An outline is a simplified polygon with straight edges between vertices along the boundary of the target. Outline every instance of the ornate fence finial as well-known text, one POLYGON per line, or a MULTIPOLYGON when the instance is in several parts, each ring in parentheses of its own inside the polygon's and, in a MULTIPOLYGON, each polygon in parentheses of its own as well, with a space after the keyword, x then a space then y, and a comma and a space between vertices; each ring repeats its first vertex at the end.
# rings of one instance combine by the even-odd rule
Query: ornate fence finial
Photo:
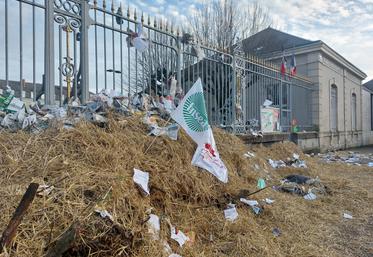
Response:
POLYGON ((169 22, 167 20, 165 23, 165 28, 166 32, 168 32, 169 22))
POLYGON ((137 21, 137 11, 135 7, 134 12, 134 20, 137 21))
POLYGON ((94 7, 97 8, 97 0, 94 0, 94 7))
POLYGON ((150 15, 148 15, 148 26, 151 26, 151 22, 150 15))
POLYGON ((180 34, 180 29, 181 28, 177 27, 177 30, 176 33, 178 37, 180 34))
POLYGON ((141 18, 141 22, 143 25, 144 21, 144 13, 142 11, 141 18))
POLYGON ((154 28, 158 27, 157 26, 156 16, 154 19, 154 28))
POLYGON ((103 9, 106 10, 106 0, 103 0, 102 5, 103 9))
POLYGON ((174 33, 174 28, 172 22, 170 25, 170 30, 173 35, 174 33))
POLYGON ((111 11, 113 14, 115 9, 114 8, 114 1, 112 0, 111 3, 111 11))
POLYGON ((128 4, 127 14, 127 18, 130 18, 130 14, 131 16, 130 11, 130 6, 128 4))

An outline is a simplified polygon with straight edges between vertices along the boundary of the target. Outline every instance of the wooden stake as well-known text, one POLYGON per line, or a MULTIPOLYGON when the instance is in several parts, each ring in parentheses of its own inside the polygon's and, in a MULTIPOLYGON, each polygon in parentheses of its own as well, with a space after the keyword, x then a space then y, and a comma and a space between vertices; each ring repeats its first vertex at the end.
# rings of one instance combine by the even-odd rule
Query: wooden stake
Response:
POLYGON ((28 187, 20 202, 13 215, 5 230, 3 231, 2 236, 0 242, 0 254, 3 250, 3 248, 9 246, 16 233, 17 228, 21 222, 28 209, 32 202, 37 192, 37 190, 39 186, 39 184, 35 183, 31 183, 28 187))

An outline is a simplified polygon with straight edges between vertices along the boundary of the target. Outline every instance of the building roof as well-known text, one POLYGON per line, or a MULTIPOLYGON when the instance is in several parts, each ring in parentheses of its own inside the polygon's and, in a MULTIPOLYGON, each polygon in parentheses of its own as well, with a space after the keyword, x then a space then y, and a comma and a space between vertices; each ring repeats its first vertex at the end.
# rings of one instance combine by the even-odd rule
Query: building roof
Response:
POLYGON ((373 79, 363 84, 363 87, 365 87, 371 91, 373 91, 373 79))
POLYGON ((260 56, 265 55, 269 53, 280 51, 291 48, 296 47, 307 45, 318 41, 313 41, 302 38, 268 27, 268 28, 261 31, 247 38, 242 41, 242 50, 246 53, 255 54, 253 55, 260 56))

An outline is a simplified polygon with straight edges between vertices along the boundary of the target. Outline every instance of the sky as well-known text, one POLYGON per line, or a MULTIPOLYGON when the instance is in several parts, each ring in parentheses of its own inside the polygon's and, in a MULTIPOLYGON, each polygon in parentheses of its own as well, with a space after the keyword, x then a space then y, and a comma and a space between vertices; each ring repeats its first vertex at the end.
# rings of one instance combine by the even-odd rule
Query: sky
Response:
MULTIPOLYGON (((270 16, 273 20, 274 27, 288 33, 311 40, 322 40, 356 66, 368 75, 366 81, 373 79, 373 0, 357 0, 353 1, 343 0, 309 0, 305 1, 293 0, 258 0, 260 4, 268 10, 270 16)), ((132 13, 135 7, 139 16, 143 10, 145 17, 149 16, 160 18, 184 27, 188 26, 190 19, 206 0, 112 0, 106 0, 108 10, 113 2, 115 11, 121 2, 124 7, 130 6, 132 13)), ((19 0, 8 0, 9 6, 9 71, 11 80, 20 80, 20 75, 19 0)), ((23 22, 23 77, 29 82, 32 77, 32 69, 28 68, 32 63, 32 22, 32 10, 29 5, 23 4, 22 18, 23 22)), ((43 33, 44 29, 43 10, 36 7, 36 37, 35 41, 36 53, 36 80, 40 83, 44 69, 43 61, 44 48, 43 44, 44 40, 43 33)), ((4 0, 0 0, 0 79, 5 78, 5 50, 4 41, 5 35, 4 0)), ((104 78, 105 69, 101 69, 103 65, 102 49, 104 49, 102 31, 98 32, 98 45, 100 50, 98 54, 99 68, 102 70, 96 81, 95 76, 95 69, 91 67, 90 71, 93 78, 90 82, 94 85, 97 80, 101 85, 104 78)), ((245 5, 251 4, 253 0, 235 0, 246 10, 245 5)), ((114 52, 111 47, 112 38, 108 37, 106 48, 108 53, 114 52)), ((116 84, 118 79, 114 77, 108 76, 109 83, 116 84)), ((90 47, 90 60, 94 61, 94 48, 90 47)), ((90 29, 90 42, 94 42, 93 37, 94 30, 90 29)), ((107 68, 111 68, 113 61, 109 58, 107 68)), ((119 60, 116 58, 114 66, 119 67, 119 60)), ((116 35, 115 41, 117 46, 120 37, 116 35)), ((45 0, 34 0, 42 5, 45 0)), ((102 0, 98 0, 98 5, 102 7, 102 0)), ((119 50, 118 45, 115 49, 117 55, 119 50)), ((62 50, 65 49, 64 44, 62 39, 62 50)), ((125 61, 124 70, 128 69, 125 61)), ((64 50, 61 56, 65 56, 64 50)), ((59 77, 56 75, 57 83, 59 77)))
MULTIPOLYGON (((368 77, 365 81, 373 79, 373 0, 356 0, 352 1, 344 0, 289 0, 285 1, 281 0, 258 0, 260 4, 268 9, 276 27, 281 30, 288 33, 311 40, 321 40, 327 44, 360 69, 366 73, 368 77)), ((121 2, 124 4, 145 12, 157 17, 184 24, 188 24, 188 19, 200 6, 204 0, 142 0, 130 1, 126 0, 121 2)), ((239 3, 243 5, 249 4, 252 0, 240 0, 239 3)), ((121 1, 115 1, 117 5, 121 1)))

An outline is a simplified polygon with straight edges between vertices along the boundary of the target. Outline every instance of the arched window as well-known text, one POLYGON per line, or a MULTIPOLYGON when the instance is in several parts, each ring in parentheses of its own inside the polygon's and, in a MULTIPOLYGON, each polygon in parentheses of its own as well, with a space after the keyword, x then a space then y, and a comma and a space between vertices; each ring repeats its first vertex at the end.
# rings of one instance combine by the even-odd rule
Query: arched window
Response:
POLYGON ((351 103, 351 109, 352 117, 351 115, 352 123, 352 130, 356 130, 357 128, 357 107, 356 94, 354 93, 352 94, 351 103))
POLYGON ((338 97, 337 86, 333 84, 331 87, 330 106, 331 106, 330 113, 330 120, 331 130, 333 131, 337 131, 338 115, 338 111, 337 113, 338 107, 338 97))

